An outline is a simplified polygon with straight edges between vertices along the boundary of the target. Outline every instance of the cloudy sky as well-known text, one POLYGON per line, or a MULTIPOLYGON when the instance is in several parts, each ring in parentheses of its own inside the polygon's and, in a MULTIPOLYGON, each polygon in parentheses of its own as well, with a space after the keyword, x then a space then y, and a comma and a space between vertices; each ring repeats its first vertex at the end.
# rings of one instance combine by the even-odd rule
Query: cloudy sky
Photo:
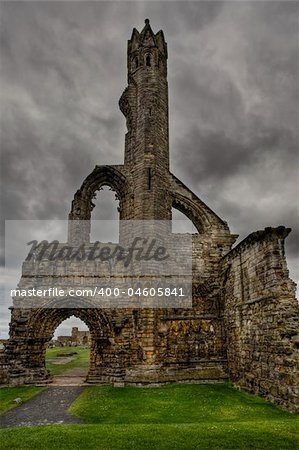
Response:
MULTIPOLYGON (((126 84, 126 47, 133 28, 143 29, 145 17, 150 18, 153 31, 163 29, 169 50, 170 146, 172 171, 229 224, 232 232, 239 234, 241 239, 251 232, 269 226, 285 225, 294 229, 287 240, 287 254, 292 278, 298 282, 298 227, 298 81, 298 3, 286 1, 180 2, 167 1, 135 2, 51 2, 0 2, 1 38, 0 68, 1 121, 2 217, 6 219, 66 219, 74 193, 96 164, 119 164, 123 163, 125 120, 118 108, 118 100, 126 84)), ((97 211, 97 218, 113 218, 114 203, 106 192, 97 211)), ((7 298, 2 309, 1 336, 7 335, 7 298)))

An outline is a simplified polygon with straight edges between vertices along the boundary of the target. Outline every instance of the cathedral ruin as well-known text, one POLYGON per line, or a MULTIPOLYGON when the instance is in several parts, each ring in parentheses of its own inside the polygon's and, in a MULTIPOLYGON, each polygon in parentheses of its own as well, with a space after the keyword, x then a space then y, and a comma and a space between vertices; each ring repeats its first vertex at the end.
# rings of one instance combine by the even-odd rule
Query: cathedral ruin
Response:
MULTIPOLYGON (((11 312, 10 336, 0 357, 1 382, 12 385, 32 384, 50 381, 45 365, 45 354, 47 346, 61 322, 74 315, 86 323, 90 332, 91 356, 87 382, 98 384, 153 384, 176 382, 204 382, 230 379, 235 385, 265 397, 289 410, 299 412, 299 333, 298 329, 299 309, 294 284, 289 277, 284 251, 284 241, 291 230, 282 226, 254 232, 233 248, 237 236, 231 233, 227 224, 174 175, 169 170, 169 134, 168 121, 167 47, 162 30, 155 34, 147 19, 141 33, 134 29, 127 49, 128 85, 121 96, 119 105, 127 124, 124 165, 96 166, 75 194, 69 216, 69 242, 78 247, 83 243, 90 245, 90 225, 94 194, 104 186, 109 186, 116 194, 119 200, 120 221, 172 221, 172 207, 178 210, 191 220, 197 231, 192 236, 192 307, 187 308, 108 308, 54 307, 45 303, 43 307, 21 308, 15 298, 11 312), (87 225, 78 228, 81 222, 87 225)), ((32 287, 32 273, 48 262, 31 261, 24 261, 20 286, 32 287)), ((68 269, 56 265, 55 276, 65 277, 68 269)), ((75 273, 78 280, 84 278, 84 273, 75 273)))

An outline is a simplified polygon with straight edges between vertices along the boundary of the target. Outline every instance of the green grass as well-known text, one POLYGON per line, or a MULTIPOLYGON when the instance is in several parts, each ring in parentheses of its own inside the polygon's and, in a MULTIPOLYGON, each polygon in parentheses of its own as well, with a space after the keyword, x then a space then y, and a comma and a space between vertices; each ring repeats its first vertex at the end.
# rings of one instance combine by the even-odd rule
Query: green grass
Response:
POLYGON ((52 375, 62 375, 63 373, 75 368, 78 368, 88 371, 90 354, 90 349, 85 347, 74 347, 66 346, 68 347, 56 348, 51 348, 47 349, 46 356, 46 367, 50 371, 52 375), (67 363, 63 364, 53 364, 49 359, 55 358, 62 353, 66 353, 68 352, 77 352, 77 354, 72 356, 73 360, 67 363))
POLYGON ((24 402, 45 388, 30 386, 23 386, 21 387, 6 387, 0 388, 0 413, 2 413, 17 406, 17 405, 13 400, 19 397, 24 402))
POLYGON ((255 396, 235 390, 228 384, 204 385, 183 385, 179 384, 153 388, 137 388, 87 387, 73 404, 69 411, 85 420, 87 425, 64 425, 0 430, 1 449, 33 450, 37 449, 50 450, 87 450, 91 449, 98 450, 299 450, 299 417, 286 412, 255 396))
POLYGON ((90 450, 202 450, 298 450, 299 444, 296 426, 294 420, 286 424, 274 420, 270 426, 262 422, 243 422, 239 424, 230 423, 202 424, 162 424, 102 425, 66 425, 4 430, 0 432, 2 450, 16 449, 21 450, 33 450, 37 449, 48 450, 90 450))
POLYGON ((197 384, 193 385, 187 384, 169 385, 153 388, 141 388, 131 387, 117 388, 105 386, 101 387, 87 387, 70 408, 71 413, 78 416, 89 423, 142 424, 154 423, 158 424, 175 423, 201 423, 266 420, 281 419, 288 419, 292 416, 288 413, 256 396, 234 389, 228 383, 222 384, 197 384))

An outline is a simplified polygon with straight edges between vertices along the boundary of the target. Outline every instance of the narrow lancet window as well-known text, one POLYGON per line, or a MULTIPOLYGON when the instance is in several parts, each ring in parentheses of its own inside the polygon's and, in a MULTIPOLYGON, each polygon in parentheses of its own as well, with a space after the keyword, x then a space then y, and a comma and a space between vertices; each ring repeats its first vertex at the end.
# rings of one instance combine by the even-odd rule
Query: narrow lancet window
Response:
POLYGON ((151 190, 152 186, 152 169, 150 168, 148 168, 148 190, 151 190))

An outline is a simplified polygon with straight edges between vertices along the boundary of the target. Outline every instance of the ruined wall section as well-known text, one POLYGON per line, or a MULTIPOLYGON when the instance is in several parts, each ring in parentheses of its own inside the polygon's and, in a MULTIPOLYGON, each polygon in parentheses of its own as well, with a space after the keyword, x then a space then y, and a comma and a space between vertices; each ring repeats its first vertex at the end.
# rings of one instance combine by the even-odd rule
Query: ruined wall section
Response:
POLYGON ((284 250, 284 240, 291 230, 283 227, 278 227, 252 233, 223 259, 222 297, 225 305, 224 315, 227 343, 228 366, 231 379, 239 386, 257 394, 264 396, 270 400, 290 410, 299 412, 299 331, 298 327, 299 313, 298 302, 295 297, 295 284, 289 279, 284 250))
POLYGON ((154 342, 156 371, 152 376, 152 381, 159 380, 165 381, 200 380, 218 380, 228 378, 225 333, 223 322, 223 307, 221 303, 220 286, 221 272, 219 264, 222 255, 222 251, 217 242, 208 234, 192 234, 192 241, 193 280, 192 287, 192 307, 186 308, 161 309, 156 311, 155 332, 154 342))

